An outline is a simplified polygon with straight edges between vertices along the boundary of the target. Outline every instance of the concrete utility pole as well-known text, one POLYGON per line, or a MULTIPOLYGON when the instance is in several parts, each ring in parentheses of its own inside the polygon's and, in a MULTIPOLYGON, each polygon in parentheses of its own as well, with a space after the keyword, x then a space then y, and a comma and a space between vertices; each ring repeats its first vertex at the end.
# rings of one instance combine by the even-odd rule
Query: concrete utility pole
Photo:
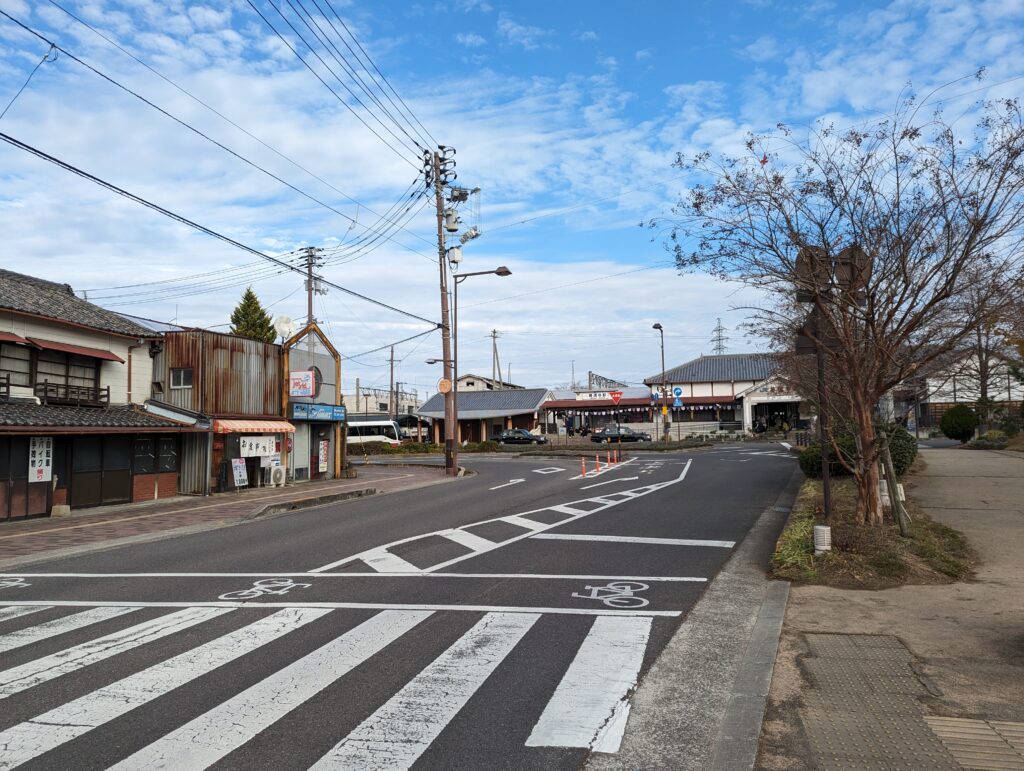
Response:
POLYGON ((497 330, 492 329, 491 335, 492 339, 492 381, 500 385, 502 374, 496 341, 497 341, 498 334, 497 330))
MULTIPOLYGON (((320 250, 315 247, 306 247, 305 252, 307 277, 305 282, 307 295, 307 326, 312 324, 316 321, 314 313, 314 294, 321 291, 318 287, 318 282, 314 277, 314 269, 321 264, 319 257, 320 250)), ((314 348, 314 336, 310 334, 307 338, 307 350, 312 355, 314 348)))
POLYGON ((445 211, 444 190, 445 180, 443 175, 448 169, 443 167, 443 160, 440 152, 433 152, 430 157, 432 175, 435 192, 441 305, 442 354, 444 378, 448 383, 448 388, 444 394, 445 404, 445 469, 448 476, 458 475, 455 402, 453 388, 453 366, 447 280, 448 269, 445 235, 445 211))
POLYGON ((395 392, 394 369, 394 346, 391 346, 390 351, 390 381, 389 392, 388 409, 389 417, 394 417, 397 411, 397 401, 395 392))

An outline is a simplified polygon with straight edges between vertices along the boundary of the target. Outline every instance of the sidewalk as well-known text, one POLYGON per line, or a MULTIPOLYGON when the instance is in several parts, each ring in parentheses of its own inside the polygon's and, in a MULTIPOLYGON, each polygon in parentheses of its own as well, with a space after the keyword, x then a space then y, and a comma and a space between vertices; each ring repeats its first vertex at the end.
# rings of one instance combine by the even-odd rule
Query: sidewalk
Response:
POLYGON ((908 492, 934 519, 962 531, 978 553, 979 563, 974 581, 947 585, 908 586, 882 591, 853 591, 810 586, 791 589, 761 742, 759 769, 823 768, 832 769, 1024 769, 1024 517, 1024 454, 937 449, 921 452, 928 467, 907 484, 908 492))
POLYGON ((159 539, 170 535, 209 529, 346 499, 420 487, 444 482, 443 470, 426 466, 377 466, 358 466, 358 478, 303 483, 283 488, 262 488, 202 497, 179 496, 171 499, 78 510, 68 517, 31 519, 0 523, 0 570, 42 560, 102 549, 115 545, 159 539))

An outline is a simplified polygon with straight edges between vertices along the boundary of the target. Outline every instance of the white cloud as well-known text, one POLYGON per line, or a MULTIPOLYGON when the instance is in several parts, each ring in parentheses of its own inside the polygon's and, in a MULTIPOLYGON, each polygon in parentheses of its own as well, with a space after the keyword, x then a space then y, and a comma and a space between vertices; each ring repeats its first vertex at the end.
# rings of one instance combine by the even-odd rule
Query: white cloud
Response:
POLYGON ((486 39, 480 35, 475 33, 457 33, 455 36, 456 42, 468 48, 480 47, 486 45, 486 39))
POLYGON ((595 31, 591 30, 587 30, 581 32, 576 35, 577 40, 585 42, 595 42, 599 40, 599 36, 595 31))
POLYGON ((755 62, 766 62, 776 59, 780 53, 780 49, 778 41, 772 36, 768 35, 763 35, 742 49, 745 56, 755 62))
POLYGON ((513 20, 508 14, 502 13, 498 17, 497 28, 498 34, 504 38, 510 45, 520 46, 525 50, 533 50, 540 46, 539 40, 549 35, 550 31, 538 27, 521 24, 513 20))
POLYGON ((637 61, 645 61, 651 58, 653 54, 652 49, 642 49, 635 52, 634 57, 637 61))

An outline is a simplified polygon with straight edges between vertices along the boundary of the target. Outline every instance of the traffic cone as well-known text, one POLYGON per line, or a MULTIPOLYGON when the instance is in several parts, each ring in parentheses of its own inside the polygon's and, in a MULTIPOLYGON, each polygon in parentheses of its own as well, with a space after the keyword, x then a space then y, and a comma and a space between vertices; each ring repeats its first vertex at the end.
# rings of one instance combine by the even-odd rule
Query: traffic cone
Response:
POLYGON ((601 470, 600 460, 599 453, 595 455, 595 462, 596 472, 600 472, 601 470))
POLYGON ((581 476, 585 477, 587 473, 586 468, 586 466, 585 457, 581 456, 581 476))
POLYGON ((610 449, 607 453, 606 462, 609 467, 612 463, 611 458, 611 453, 610 449))
POLYGON ((617 448, 614 452, 613 461, 616 464, 620 463, 619 462, 618 452, 619 452, 617 448))

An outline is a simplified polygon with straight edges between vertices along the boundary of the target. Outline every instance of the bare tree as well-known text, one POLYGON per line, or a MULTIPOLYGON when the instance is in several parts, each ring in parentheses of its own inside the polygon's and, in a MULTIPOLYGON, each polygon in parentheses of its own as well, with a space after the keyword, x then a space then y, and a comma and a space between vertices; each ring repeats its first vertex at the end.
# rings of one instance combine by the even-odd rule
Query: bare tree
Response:
POLYGON ((861 129, 823 128, 801 142, 783 125, 776 136, 749 137, 745 158, 715 160, 707 153, 690 160, 678 157, 675 165, 704 179, 677 204, 669 245, 681 270, 702 270, 764 289, 773 300, 755 311, 755 321, 778 339, 789 339, 805 322, 806 310, 792 299, 795 291, 812 300, 818 320, 811 336, 825 347, 836 403, 845 405, 859 450, 851 465, 858 488, 860 521, 875 524, 882 520, 878 491, 876 405, 890 389, 912 378, 942 356, 963 346, 985 320, 985 311, 995 300, 994 282, 979 287, 972 303, 963 302, 966 276, 983 265, 995 275, 1018 281, 1024 262, 1021 235, 1024 222, 1024 116, 1014 100, 986 105, 974 131, 966 137, 936 115, 922 122, 913 101, 907 101, 891 117, 861 129))

